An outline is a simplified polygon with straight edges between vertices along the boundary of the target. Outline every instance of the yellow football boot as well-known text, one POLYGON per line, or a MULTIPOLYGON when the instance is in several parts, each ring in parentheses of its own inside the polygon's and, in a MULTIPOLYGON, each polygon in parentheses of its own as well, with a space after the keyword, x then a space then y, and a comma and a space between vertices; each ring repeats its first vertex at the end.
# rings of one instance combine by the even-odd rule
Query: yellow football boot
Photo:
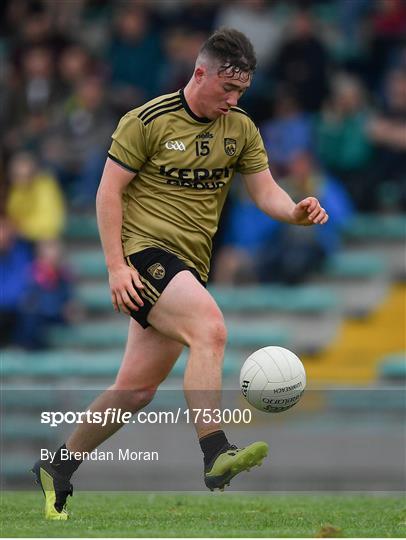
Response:
POLYGON ((212 461, 205 469, 204 476, 204 480, 207 487, 212 491, 217 488, 223 491, 225 486, 229 485, 231 479, 242 471, 249 471, 251 467, 260 466, 263 460, 268 454, 268 445, 264 442, 256 442, 244 448, 239 448, 234 445, 230 445, 224 448, 212 461))
POLYGON ((66 509, 66 500, 69 495, 73 496, 73 487, 69 480, 58 473, 49 462, 40 460, 33 466, 32 471, 36 477, 36 482, 40 485, 45 497, 45 519, 50 520, 67 520, 69 516, 66 509))

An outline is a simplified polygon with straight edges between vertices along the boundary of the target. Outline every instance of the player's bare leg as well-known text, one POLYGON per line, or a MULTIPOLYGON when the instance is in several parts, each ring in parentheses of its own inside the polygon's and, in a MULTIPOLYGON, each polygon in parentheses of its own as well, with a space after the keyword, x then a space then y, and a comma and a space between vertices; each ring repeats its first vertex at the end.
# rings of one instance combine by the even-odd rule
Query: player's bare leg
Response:
MULTIPOLYGON (((92 412, 98 411, 102 412, 109 408, 120 408, 124 411, 136 412, 146 406, 152 399, 160 383, 167 377, 183 348, 182 344, 163 335, 151 327, 144 329, 131 318, 127 343, 122 363, 114 384, 97 398, 88 408, 92 412)), ((87 423, 79 424, 66 442, 67 449, 74 452, 92 451, 122 427, 121 423, 108 422, 104 425, 87 423)))
POLYGON ((213 411, 221 408, 222 365, 226 338, 226 331, 222 314, 214 300, 204 287, 187 271, 181 271, 174 277, 163 292, 148 316, 149 323, 162 333, 189 346, 190 352, 184 378, 184 387, 186 399, 190 410, 196 409, 209 411, 212 420, 206 424, 201 413, 197 418, 192 414, 201 447, 204 453, 205 473, 205 483, 211 490, 218 488, 223 489, 235 475, 255 465, 259 465, 267 454, 268 448, 266 443, 254 443, 242 449, 230 445, 213 411))
MULTIPOLYGON (((144 330, 139 324, 131 319, 129 329, 129 334, 122 364, 114 384, 110 389, 103 393, 90 405, 89 410, 93 411, 104 411, 108 408, 120 408, 124 411, 135 412, 147 404, 152 398, 159 384, 165 379, 182 350, 181 344, 159 333, 151 327, 144 330)), ((71 476, 82 461, 73 459, 60 462, 56 459, 51 463, 39 461, 35 465, 33 470, 45 496, 45 518, 53 520, 66 520, 68 516, 65 506, 67 497, 72 494, 71 476)), ((107 422, 105 426, 94 423, 87 423, 79 424, 66 443, 66 449, 75 452, 91 451, 117 431, 124 424, 107 422)))
MULTIPOLYGON (((213 409, 220 408, 222 378, 222 363, 227 336, 223 317, 220 310, 211 296, 189 271, 182 271, 175 276, 163 292, 148 316, 148 321, 151 325, 162 333, 189 346, 190 350, 184 377, 184 387, 186 399, 190 408, 201 409, 213 409)), ((221 428, 221 424, 214 422, 204 423, 200 417, 195 425, 199 438, 221 428)))

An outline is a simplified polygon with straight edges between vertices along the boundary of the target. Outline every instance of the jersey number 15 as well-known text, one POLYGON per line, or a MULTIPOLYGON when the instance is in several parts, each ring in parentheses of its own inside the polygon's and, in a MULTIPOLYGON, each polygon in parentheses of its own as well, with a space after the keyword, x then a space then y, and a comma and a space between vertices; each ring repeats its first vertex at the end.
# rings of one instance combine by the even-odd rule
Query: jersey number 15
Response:
POLYGON ((210 150, 208 141, 196 141, 195 146, 196 152, 196 156, 205 156, 209 154, 210 150))

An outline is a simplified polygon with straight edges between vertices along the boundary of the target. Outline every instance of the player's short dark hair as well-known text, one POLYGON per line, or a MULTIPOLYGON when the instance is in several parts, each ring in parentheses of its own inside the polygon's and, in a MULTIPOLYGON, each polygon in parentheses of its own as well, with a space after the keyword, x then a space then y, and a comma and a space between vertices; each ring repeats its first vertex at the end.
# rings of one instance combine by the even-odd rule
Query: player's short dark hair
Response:
POLYGON ((233 76, 238 73, 247 75, 251 75, 255 71, 257 62, 254 48, 250 40, 241 32, 232 28, 221 27, 213 33, 203 45, 200 50, 200 54, 208 55, 209 57, 219 61, 220 65, 219 74, 232 67, 233 76))

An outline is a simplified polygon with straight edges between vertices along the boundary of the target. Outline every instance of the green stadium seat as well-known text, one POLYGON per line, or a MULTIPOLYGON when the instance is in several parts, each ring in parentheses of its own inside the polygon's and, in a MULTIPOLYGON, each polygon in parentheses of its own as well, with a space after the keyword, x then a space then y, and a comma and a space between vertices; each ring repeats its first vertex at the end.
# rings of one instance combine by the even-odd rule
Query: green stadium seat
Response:
POLYGON ((93 214, 70 214, 64 233, 65 240, 74 241, 99 241, 99 235, 97 225, 96 216, 93 214))
POLYGON ((18 387, 4 386, 2 390, 1 402, 3 411, 16 410, 27 410, 28 407, 31 410, 50 410, 58 401, 58 395, 56 391, 52 390, 47 391, 43 389, 28 388, 22 389, 18 387))
POLYGON ((45 424, 41 424, 39 416, 33 416, 18 414, 8 414, 3 416, 2 423, 2 442, 9 442, 16 439, 31 440, 54 440, 58 435, 53 428, 45 424))
POLYGON ((331 410, 344 412, 345 411, 355 411, 368 413, 377 412, 397 412, 404 413, 406 404, 404 390, 400 389, 378 388, 373 389, 365 388, 343 390, 332 390, 326 393, 326 405, 331 410))
POLYGON ((13 456, 8 453, 2 458, 0 468, 2 479, 14 479, 20 477, 25 479, 30 478, 30 470, 33 464, 38 458, 37 454, 33 453, 32 457, 26 456, 13 456))
MULTIPOLYGON (((113 349, 109 351, 96 352, 92 351, 85 352, 73 351, 49 351, 41 353, 36 353, 9 351, 5 351, 2 357, 2 375, 4 379, 29 377, 34 379, 70 377, 113 378, 117 372, 122 358, 123 349, 113 349)), ((32 408, 47 406, 59 400, 59 393, 51 388, 45 388, 42 394, 35 387, 27 390, 30 406, 32 408)), ((223 372, 225 376, 232 375, 238 372, 247 354, 229 348, 226 352, 223 372)), ((3 406, 20 407, 21 401, 21 390, 18 386, 14 386, 15 394, 11 385, 4 386, 3 398, 4 396, 3 406)), ((176 363, 172 371, 174 376, 182 376, 184 371, 188 352, 186 348, 176 363)))
MULTIPOLYGON (((50 332, 49 337, 50 342, 53 346, 58 348, 97 349, 116 348, 124 345, 126 341, 128 330, 128 324, 126 319, 123 323, 114 323, 101 321, 94 323, 86 323, 74 326, 63 328, 55 328, 50 332)), ((228 337, 228 342, 231 347, 240 347, 244 348, 259 347, 275 343, 282 345, 288 343, 288 336, 285 330, 276 325, 266 323, 261 325, 249 326, 242 324, 228 325, 229 336, 228 337)))
POLYGON ((325 273, 330 277, 347 279, 358 278, 369 278, 385 273, 385 263, 383 259, 377 255, 367 253, 345 252, 341 252, 329 258, 324 269, 325 273))
POLYGON ((77 351, 56 351, 54 350, 38 353, 6 351, 2 354, 2 373, 3 377, 51 377, 90 376, 111 377, 115 375, 119 366, 121 361, 122 351, 103 351, 95 353, 84 353, 77 351))
POLYGON ((368 251, 349 250, 340 252, 330 257, 325 264, 322 272, 312 278, 312 282, 316 283, 320 286, 328 286, 332 288, 340 299, 340 305, 344 314, 351 317, 360 318, 364 317, 377 308, 387 295, 391 272, 386 258, 378 252, 372 253, 368 251))
POLYGON ((267 286, 229 287, 210 286, 209 290, 213 295, 219 306, 224 312, 231 311, 249 312, 264 311, 305 312, 321 312, 336 309, 338 300, 335 294, 329 289, 325 287, 311 286, 277 286, 269 285, 267 286))
POLYGON ((92 312, 108 312, 113 313, 113 309, 111 301, 111 294, 107 281, 103 283, 85 283, 78 286, 76 292, 77 300, 87 309, 92 312))
MULTIPOLYGON (((333 339, 341 321, 342 302, 341 295, 336 293, 330 285, 274 286, 250 286, 238 287, 216 286, 210 285, 209 290, 213 295, 225 316, 227 326, 231 332, 231 340, 235 343, 240 338, 233 333, 232 326, 234 322, 242 324, 250 322, 250 331, 253 335, 251 343, 266 344, 287 343, 286 334, 291 337, 290 345, 300 351, 312 354, 321 350, 333 339), (273 341, 267 337, 267 325, 264 332, 256 328, 264 324, 264 320, 273 327, 275 318, 284 330, 285 336, 270 336, 273 341), (258 332, 265 335, 258 340, 258 332)), ((78 299, 84 305, 88 312, 100 315, 107 314, 113 315, 110 292, 107 283, 81 284, 77 292, 78 299)), ((246 343, 250 343, 245 337, 246 331, 243 338, 246 343)))
POLYGON ((107 273, 104 256, 102 250, 98 249, 99 250, 82 250, 71 253, 69 257, 69 263, 75 274, 78 278, 85 279, 100 279, 102 278, 107 279, 107 273))
MULTIPOLYGON (((391 381, 403 383, 406 379, 406 352, 402 352, 386 356, 381 362, 379 366, 379 374, 380 378, 391 381)), ((406 397, 405 399, 405 407, 406 405, 406 397)))
MULTIPOLYGON (((289 312, 293 313, 322 312, 336 309, 340 304, 337 295, 328 287, 304 285, 288 287, 280 286, 221 287, 217 286, 207 287, 223 312, 238 312, 249 313, 273 311, 289 312)), ((77 295, 78 299, 89 311, 100 312, 108 311, 112 312, 111 297, 107 283, 92 283, 90 284, 83 284, 78 287, 77 295)))
POLYGON ((348 239, 365 241, 370 240, 404 240, 406 236, 406 214, 391 215, 369 214, 362 214, 354 217, 347 226, 345 231, 345 235, 348 239))

